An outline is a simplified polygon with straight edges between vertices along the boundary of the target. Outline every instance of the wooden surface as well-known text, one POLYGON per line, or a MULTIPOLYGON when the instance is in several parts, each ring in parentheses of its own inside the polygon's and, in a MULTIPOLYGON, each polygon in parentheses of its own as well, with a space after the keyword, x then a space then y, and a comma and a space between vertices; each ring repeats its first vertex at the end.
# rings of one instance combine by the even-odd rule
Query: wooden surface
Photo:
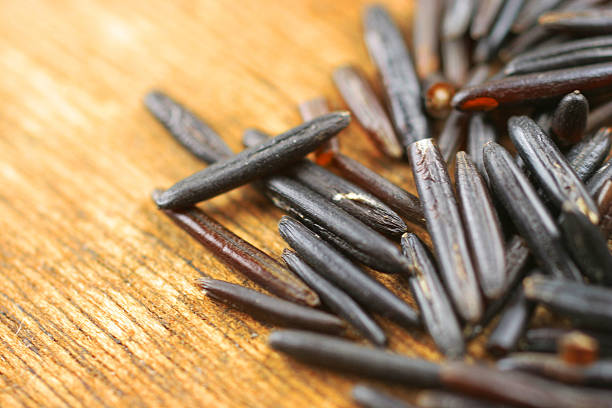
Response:
MULTIPOLYGON (((272 328, 204 298, 193 282, 200 274, 254 286, 218 261, 156 210, 148 196, 154 187, 165 187, 203 167, 166 134, 143 107, 142 97, 152 88, 162 88, 206 119, 238 151, 242 129, 254 125, 274 134, 299 123, 296 103, 323 94, 337 106, 342 106, 330 78, 333 68, 344 62, 358 63, 373 79, 374 73, 361 37, 361 1, 290 1, 285 5, 273 0, 224 1, 6 0, 0 2, 0 215, 0 406, 113 406, 150 406, 353 407, 347 394, 356 379, 304 366, 268 349, 265 339, 272 328)), ((275 227, 282 214, 248 186, 201 205, 226 226, 277 258, 284 247, 275 227)), ((379 169, 414 192, 407 164, 382 162, 356 124, 342 134, 343 151, 379 169)), ((409 334, 386 322, 393 350, 434 359, 440 358, 422 330, 409 334)), ((410 2, 400 0, 386 2, 405 30, 411 13, 410 2)), ((384 281, 404 294, 406 283, 396 278, 384 281)))

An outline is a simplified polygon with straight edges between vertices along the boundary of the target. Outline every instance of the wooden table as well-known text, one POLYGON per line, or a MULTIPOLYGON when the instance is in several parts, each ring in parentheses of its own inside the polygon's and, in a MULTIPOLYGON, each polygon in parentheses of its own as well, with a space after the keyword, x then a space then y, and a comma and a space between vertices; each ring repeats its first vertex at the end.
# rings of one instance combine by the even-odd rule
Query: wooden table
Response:
MULTIPOLYGON (((25 406, 183 406, 352 407, 348 394, 355 378, 307 367, 269 349, 265 341, 272 327, 204 298, 193 282, 201 274, 256 287, 225 266, 157 211, 149 195, 154 187, 166 187, 204 166, 177 144, 143 107, 142 98, 152 88, 163 89, 206 119, 238 152, 242 130, 253 125, 274 134, 300 123, 296 103, 325 94, 337 108, 343 106, 329 76, 337 65, 353 61, 375 77, 362 40, 361 11, 364 1, 293 0, 286 5, 272 0, 225 1, 5 0, 0 3, 0 184, 0 407, 25 406)), ((277 258, 285 245, 275 230, 281 213, 249 186, 204 203, 202 207, 230 229, 277 258)), ((355 123, 341 135, 343 150, 414 191, 408 165, 382 160, 355 123)), ((423 331, 408 333, 385 321, 393 350, 438 360, 439 356, 423 331)), ((411 18, 410 1, 385 1, 404 30, 411 18)), ((406 297, 406 286, 401 278, 388 278, 384 281, 406 297)))

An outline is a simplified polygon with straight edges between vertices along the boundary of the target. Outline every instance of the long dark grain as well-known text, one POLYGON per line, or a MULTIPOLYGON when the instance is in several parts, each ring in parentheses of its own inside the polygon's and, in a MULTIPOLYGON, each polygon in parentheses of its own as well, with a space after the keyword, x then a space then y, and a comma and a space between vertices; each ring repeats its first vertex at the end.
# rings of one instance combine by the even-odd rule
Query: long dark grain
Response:
POLYGON ((500 47, 502 43, 509 33, 524 3, 524 0, 507 0, 501 8, 497 17, 488 35, 479 40, 474 51, 474 61, 481 62, 489 61, 495 54, 500 47))
POLYGON ((416 70, 419 78, 424 79, 440 70, 439 45, 439 29, 441 13, 443 4, 443 0, 418 0, 415 9, 415 14, 413 26, 413 48, 415 52, 415 60, 416 70))
POLYGON ((353 399, 361 406, 367 408, 416 408, 415 406, 397 398, 393 397, 386 393, 375 388, 368 386, 359 384, 352 388, 351 394, 353 399))
POLYGON ((319 299, 317 295, 287 269, 268 255, 228 230, 200 209, 195 207, 179 210, 164 210, 165 214, 174 222, 217 256, 225 263, 272 293, 285 299, 312 306, 319 305, 319 299))
POLYGON ((608 247, 607 236, 603 235, 599 227, 591 223, 575 206, 568 202, 563 205, 559 223, 560 227, 563 233, 565 245, 571 254, 574 260, 581 270, 592 282, 608 286, 612 286, 612 254, 608 247))
POLYGON ((480 399, 463 395, 459 393, 452 393, 447 391, 431 390, 427 390, 421 391, 417 394, 417 403, 419 407, 426 408, 509 408, 512 406, 499 403, 494 403, 489 400, 480 399))
POLYGON ((341 208, 375 230, 388 236, 397 237, 404 233, 407 227, 399 215, 376 197, 352 183, 309 161, 305 160, 288 169, 287 174, 334 203, 341 208))
MULTIPOLYGON (((501 50, 500 54, 503 60, 507 61, 523 53, 527 54, 532 51, 526 51, 535 48, 539 51, 544 51, 552 45, 553 47, 563 43, 569 42, 573 39, 565 35, 561 35, 551 36, 551 32, 539 24, 532 27, 528 30, 517 36, 510 42, 508 46, 501 50)), ((603 2, 600 0, 566 0, 554 11, 568 11, 579 10, 590 7, 603 2)))
POLYGON ((421 107, 421 93, 419 81, 413 67, 413 63, 401 33, 384 7, 380 6, 371 6, 365 10, 364 20, 365 40, 371 58, 377 67, 383 83, 389 106, 392 120, 396 129, 400 141, 406 149, 414 141, 429 137, 429 125, 421 107))
POLYGON ((515 234, 509 241, 506 246, 505 267, 504 275, 506 276, 504 287, 502 291, 502 295, 487 305, 481 319, 477 324, 467 325, 464 329, 464 334, 467 339, 472 339, 478 335, 497 317, 499 313, 508 303, 513 297, 519 284, 525 275, 528 269, 530 251, 524 239, 515 234))
POLYGON ((612 10, 606 9, 598 9, 597 8, 584 10, 559 12, 550 12, 543 15, 538 18, 538 23, 542 26, 549 30, 553 30, 565 32, 587 34, 607 34, 612 33, 612 10))
MULTIPOLYGON (((290 215, 296 218, 322 239, 330 243, 333 247, 352 260, 358 263, 369 267, 375 270, 380 269, 379 258, 370 255, 360 251, 340 237, 332 232, 324 226, 312 220, 299 211, 294 208, 290 208, 287 203, 280 200, 276 200, 275 204, 277 207, 285 211, 290 215)), ((396 271, 393 268, 389 273, 396 271)))
POLYGON ((209 278, 200 278, 197 282, 207 296, 243 311, 261 320, 283 326, 300 328, 334 334, 341 333, 345 330, 346 326, 343 321, 332 315, 309 307, 302 306, 255 291, 239 285, 209 278))
POLYGON ((351 116, 346 112, 337 112, 320 117, 290 130, 256 147, 252 148, 218 162, 180 181, 157 197, 156 203, 161 208, 174 208, 187 207, 201 201, 222 193, 279 170, 310 152, 348 125, 351 116))
MULTIPOLYGON (((373 269, 386 273, 394 273, 398 271, 397 265, 384 262, 380 262, 375 250, 365 252, 354 246, 351 242, 358 237, 354 236, 347 242, 345 234, 338 235, 331 229, 340 226, 336 223, 343 223, 350 215, 328 200, 324 200, 310 189, 288 178, 275 177, 275 183, 281 186, 284 194, 279 194, 263 185, 263 192, 277 208, 298 219, 310 229, 345 255, 354 260, 373 269), (324 210, 340 216, 334 220, 331 226, 327 224, 326 218, 321 219, 319 210, 324 210), (315 209, 312 213, 311 205, 315 203, 315 209)), ((349 224, 354 223, 355 219, 351 217, 349 224)))
POLYGON ((604 127, 571 148, 566 155, 568 162, 579 178, 583 181, 587 180, 601 165, 610 152, 610 148, 612 144, 611 136, 612 132, 612 128, 608 127, 604 127))
MULTIPOLYGON (((381 263, 376 255, 372 256, 375 251, 364 252, 353 246, 342 237, 337 235, 329 229, 329 226, 325 225, 327 218, 322 219, 315 214, 325 214, 329 212, 341 215, 338 222, 342 223, 348 214, 338 207, 333 201, 327 200, 302 184, 286 177, 274 181, 289 191, 282 197, 267 189, 265 183, 257 183, 256 185, 262 194, 266 195, 276 207, 298 218, 321 237, 332 244, 346 255, 355 260, 374 269, 382 269, 390 274, 397 271, 396 265, 390 265, 385 262, 381 263), (309 204, 315 204, 315 209, 311 208, 309 204), (305 204, 307 209, 303 210, 305 204)), ((243 133, 243 144, 248 145, 255 145, 268 136, 257 129, 249 129, 243 133)), ((356 220, 351 217, 348 222, 352 224, 356 220)))
POLYGON ((305 187, 301 184, 285 176, 275 176, 262 181, 265 188, 265 193, 279 208, 283 208, 298 216, 303 216, 320 225, 359 251, 373 258, 378 260, 377 264, 372 266, 381 272, 394 273, 407 270, 407 262, 397 247, 389 240, 340 208, 313 191, 305 187))
POLYGON ((506 246, 505 255, 505 267, 506 269, 504 273, 506 277, 504 291, 509 290, 521 281, 524 274, 526 265, 528 264, 530 253, 528 246, 525 240, 518 235, 513 235, 509 240, 506 246))
POLYGON ((427 227, 434 246, 441 273, 458 312, 465 320, 473 322, 478 320, 482 313, 482 303, 475 272, 471 259, 468 245, 458 206, 450 180, 445 162, 439 150, 432 139, 426 139, 414 143, 410 146, 409 155, 415 181, 427 223, 427 227))
POLYGON ((612 290, 594 285, 586 285, 565 280, 551 278, 538 275, 526 278, 523 283, 524 292, 528 299, 542 303, 560 314, 573 318, 577 324, 583 327, 605 330, 610 330, 612 319, 612 290))
POLYGON ((522 289, 516 292, 511 300, 501 313, 498 323, 491 333, 487 341, 486 346, 487 350, 493 355, 498 357, 507 354, 515 349, 531 318, 534 310, 534 305, 526 299, 522 289))
POLYGON ((452 0, 446 1, 446 5, 442 22, 442 35, 444 39, 454 39, 462 36, 467 32, 472 16, 476 4, 476 0, 452 0))
MULTIPOLYGON (((314 119, 330 112, 329 106, 325 97, 319 97, 311 99, 302 102, 297 106, 303 121, 306 122, 314 119)), ((327 165, 335 153, 336 154, 340 148, 339 136, 336 135, 325 142, 319 147, 314 152, 316 162, 321 165, 327 165)))
POLYGON ((362 187, 377 197, 410 222, 419 225, 424 226, 425 222, 423 213, 420 202, 417 197, 355 160, 342 154, 338 154, 334 158, 332 162, 333 167, 345 178, 362 187))
POLYGON ((585 50, 609 47, 612 46, 612 36, 608 35, 607 36, 591 37, 569 41, 565 41, 561 43, 521 53, 511 60, 504 68, 505 73, 509 75, 517 72, 517 66, 523 64, 528 61, 544 59, 585 50))
POLYGON ((565 201, 570 201, 596 225, 600 219, 597 207, 583 184, 556 145, 533 120, 525 116, 510 118, 508 122, 509 135, 530 172, 556 208, 560 209, 565 201))
POLYGON ((536 1, 530 1, 526 3, 517 17, 516 20, 512 26, 512 32, 518 34, 526 30, 537 23, 538 18, 540 15, 557 7, 564 0, 540 0, 536 1))
POLYGON ((612 47, 600 47, 598 48, 592 48, 574 51, 552 56, 525 60, 519 62, 515 62, 510 66, 504 67, 504 74, 509 75, 523 74, 581 66, 612 61, 612 47))
POLYGON ((494 299, 500 296, 505 285, 506 276, 505 275, 504 240, 498 216, 485 183, 475 166, 465 152, 457 152, 456 159, 455 182, 458 199, 466 230, 466 235, 471 248, 480 286, 486 298, 494 299))
POLYGON ((438 138, 437 141, 441 155, 446 162, 450 164, 452 159, 464 141, 467 133, 467 126, 469 119, 469 114, 456 110, 452 110, 446 120, 438 138))
POLYGON ((456 109, 467 110, 490 110, 502 105, 520 103, 524 104, 535 100, 552 98, 558 96, 564 95, 577 89, 583 92, 595 89, 606 88, 612 86, 612 64, 602 63, 572 68, 547 71, 544 73, 536 73, 519 75, 488 81, 480 85, 468 87, 458 91, 453 98, 453 105, 456 109))
MULTIPOLYGON (((206 247, 218 253, 225 262, 273 293, 286 299, 313 306, 319 305, 319 297, 300 281, 292 276, 290 272, 272 258, 225 228, 196 207, 180 211, 168 210, 164 211, 173 221, 206 247), (223 253, 222 248, 228 249, 223 253)), ((213 131, 199 118, 161 92, 152 91, 144 101, 155 116, 186 149, 201 160, 209 164, 230 157, 234 154, 217 133, 213 131)))
POLYGON ((453 84, 457 86, 461 86, 465 84, 469 76, 470 68, 470 60, 469 47, 465 38, 457 38, 455 39, 444 39, 441 44, 441 50, 443 65, 443 72, 445 77, 453 84))
POLYGON ((544 43, 544 45, 557 45, 559 36, 563 39, 562 35, 551 37, 549 31, 538 25, 536 25, 527 30, 508 41, 506 45, 501 48, 498 53, 502 61, 510 61, 526 52, 530 49, 534 47, 538 49, 548 47, 542 47, 540 44, 544 43))
POLYGON ((559 341, 561 337, 573 331, 575 329, 552 327, 542 327, 540 328, 534 328, 528 329, 525 333, 524 338, 519 342, 519 351, 556 353, 559 351, 559 341))
POLYGON ((339 371, 349 372, 361 376, 412 386, 431 387, 443 387, 450 390, 480 397, 507 404, 530 408, 598 408, 609 407, 607 401, 599 394, 594 395, 583 389, 578 389, 552 382, 525 373, 508 373, 481 366, 458 363, 452 363, 441 366, 424 360, 409 358, 396 354, 368 348, 328 336, 293 330, 285 330, 272 333, 267 341, 271 347, 301 361, 339 371))
POLYGON ((488 177, 484 166, 483 153, 483 149, 485 144, 491 141, 497 141, 498 137, 494 127, 488 122, 483 114, 475 114, 470 117, 469 123, 466 150, 469 156, 470 157, 482 176, 488 181, 488 177))
POLYGON ((445 388, 500 403, 529 408, 599 408, 610 407, 609 394, 603 395, 594 393, 589 389, 572 387, 524 373, 514 373, 504 372, 478 365, 470 365, 462 363, 452 363, 442 367, 440 376, 445 388))
POLYGON ((334 70, 333 75, 333 79, 344 100, 359 122, 366 131, 375 146, 388 156, 397 159, 403 157, 403 149, 396 136, 392 125, 383 107, 362 71, 357 67, 350 65, 344 65, 334 70))
MULTIPOLYGON (((399 215, 376 197, 352 183, 338 176, 326 169, 308 160, 304 159, 285 169, 284 173, 332 202, 356 218, 377 231, 389 236, 400 237, 408 228, 399 215)), ((247 129, 242 140, 246 147, 253 147, 264 142, 268 138, 266 134, 255 129, 247 129)))
POLYGON ((391 292, 385 287, 356 266, 299 222, 291 218, 284 216, 279 223, 279 231, 283 239, 311 266, 345 291, 354 299, 364 307, 369 310, 387 317, 405 326, 413 326, 419 323, 419 317, 415 310, 391 292))
POLYGON ((581 280, 580 273, 566 252, 561 243, 561 234, 554 220, 525 175, 518 167, 509 153, 501 146, 494 142, 488 142, 484 148, 484 162, 492 190, 508 213, 521 235, 527 242, 533 254, 547 272, 551 274, 575 280, 581 280))
POLYGON ((410 262, 411 270, 409 281, 413 295, 418 304, 424 324, 437 346, 447 357, 454 358, 462 356, 465 351, 465 345, 463 340, 460 326, 449 298, 445 291, 428 251, 416 235, 411 233, 403 236, 401 241, 403 252, 410 262))
POLYGON ((586 188, 591 196, 595 197, 599 192, 608 180, 612 179, 612 158, 609 158, 586 182, 586 188))
POLYGON ((151 113, 170 133, 174 138, 190 152, 201 160, 207 163, 211 163, 227 157, 231 157, 233 153, 230 149, 215 131, 196 115, 161 91, 155 90, 147 94, 144 101, 146 106, 151 113))
POLYGON ((328 336, 294 330, 274 331, 268 338, 268 344, 274 349, 304 362, 337 370, 354 373, 362 377, 368 377, 386 381, 411 385, 430 387, 439 385, 439 365, 425 360, 406 357, 398 354, 366 347, 347 341, 328 336))
POLYGON ((145 104, 158 121, 159 120, 169 132, 186 150, 205 163, 210 164, 223 160, 234 155, 232 151, 219 134, 214 131, 200 118, 172 99, 168 96, 159 91, 152 91, 145 98, 145 104))
POLYGON ((582 139, 586 125, 589 109, 589 104, 586 98, 579 91, 575 91, 563 97, 557 106, 553 114, 551 124, 551 128, 553 132, 562 143, 569 144, 574 144, 578 142, 582 139))
POLYGON ((489 32, 504 2, 503 0, 482 0, 476 9, 470 28, 470 36, 473 40, 477 40, 487 35, 489 32))
POLYGON ((612 360, 604 360, 584 365, 574 364, 570 364, 562 360, 558 357, 542 353, 515 353, 497 362, 497 367, 502 370, 509 371, 522 371, 570 384, 574 384, 597 387, 612 387, 612 360))
POLYGON ((559 328, 541 327, 527 330, 523 339, 518 346, 521 351, 539 352, 554 353, 561 352, 561 342, 568 336, 578 334, 576 335, 585 336, 589 338, 597 344, 599 356, 604 357, 612 357, 612 334, 608 333, 592 331, 577 331, 573 329, 559 328))
MULTIPOLYGON (((470 117, 466 113, 456 110, 452 110, 445 122, 442 130, 437 140, 438 145, 443 157, 448 163, 454 156, 465 139, 466 135, 466 128, 470 117)), ((480 64, 471 70, 466 86, 475 85, 484 82, 489 75, 491 70, 489 65, 485 64, 480 64)))
POLYGON ((373 318, 372 318, 349 296, 324 278, 313 269, 294 252, 286 249, 283 252, 282 257, 292 271, 319 295, 321 302, 336 314, 344 319, 356 329, 361 334, 368 339, 374 344, 380 346, 385 346, 387 342, 387 338, 384 332, 373 318))

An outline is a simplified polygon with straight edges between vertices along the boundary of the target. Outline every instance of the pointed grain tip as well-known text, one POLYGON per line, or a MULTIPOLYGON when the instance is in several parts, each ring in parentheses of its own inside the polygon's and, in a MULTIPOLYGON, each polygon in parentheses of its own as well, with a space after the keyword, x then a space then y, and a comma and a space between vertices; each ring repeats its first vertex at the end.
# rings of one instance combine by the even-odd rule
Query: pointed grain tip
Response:
POLYGON ((463 89, 459 89, 455 94, 451 100, 451 105, 453 109, 459 109, 460 104, 461 106, 462 101, 464 98, 465 93, 463 89))
POLYGON ((274 349, 277 350, 281 347, 284 342, 284 337, 285 331, 274 331, 269 335, 268 340, 268 345, 274 349))
POLYGON ((210 286, 214 279, 207 277, 203 277, 196 279, 196 284, 203 290, 207 290, 210 286))
POLYGON ((351 393, 352 397, 356 399, 360 397, 361 395, 367 391, 367 386, 365 386, 361 384, 357 384, 352 388, 351 393))
POLYGON ((151 197, 155 203, 159 206, 158 202, 163 194, 164 190, 160 188, 155 188, 151 193, 151 197))
POLYGON ((145 101, 150 100, 152 100, 158 98, 163 95, 163 92, 159 91, 161 90, 154 89, 152 89, 144 95, 146 96, 144 97, 145 101))
POLYGON ((486 154, 487 152, 491 152, 495 150, 498 144, 494 141, 492 140, 488 140, 483 146, 483 154, 486 154))
POLYGON ((377 13, 384 11, 383 6, 379 4, 369 4, 371 5, 366 5, 363 10, 363 14, 366 19, 377 13))
POLYGON ((521 121, 519 121, 520 116, 511 116, 508 120, 508 126, 517 124, 521 121))
POLYGON ((343 110, 341 111, 336 111, 335 113, 342 121, 342 122, 347 124, 350 123, 351 117, 351 115, 349 111, 343 110))
POLYGON ((288 228, 293 221, 293 219, 289 216, 285 215, 283 216, 282 216, 278 223, 278 228, 279 230, 288 228))
POLYGON ((160 209, 164 209, 168 208, 171 201, 170 196, 169 198, 166 194, 167 190, 157 189, 152 193, 152 197, 155 203, 160 209))
POLYGON ((145 96, 143 100, 145 106, 151 111, 155 111, 161 99, 165 96, 164 93, 156 89, 151 89, 145 96))

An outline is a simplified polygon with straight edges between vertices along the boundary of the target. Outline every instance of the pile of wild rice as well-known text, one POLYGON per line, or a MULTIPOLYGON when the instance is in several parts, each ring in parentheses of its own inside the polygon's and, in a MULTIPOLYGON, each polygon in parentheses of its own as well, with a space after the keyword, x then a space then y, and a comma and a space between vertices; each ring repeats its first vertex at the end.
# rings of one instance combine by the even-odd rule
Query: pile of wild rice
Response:
MULTIPOLYGON (((612 407, 612 351, 612 289, 612 254, 607 244, 612 230, 612 160, 610 156, 612 109, 612 9, 597 0, 418 0, 413 32, 415 65, 401 33, 383 6, 371 6, 364 11, 364 39, 382 80, 386 106, 381 103, 360 68, 347 64, 333 72, 333 80, 349 108, 380 151, 393 160, 407 159, 414 176, 419 198, 342 153, 336 134, 350 123, 348 112, 329 112, 325 99, 319 98, 299 105, 305 123, 273 138, 254 128, 244 132, 245 150, 236 155, 206 123, 161 92, 150 92, 145 105, 184 147, 211 166, 152 196, 159 207, 173 221, 229 265, 276 296, 205 277, 198 282, 208 296, 238 307, 260 319, 304 330, 277 330, 268 338, 271 347, 303 361, 380 380, 429 389, 418 394, 418 407, 524 406, 529 407, 612 407), (250 182, 288 215, 279 220, 279 232, 290 247, 283 252, 285 266, 223 227, 194 204, 250 182), (409 329, 423 325, 447 360, 439 364, 386 351, 387 336, 372 315, 385 317, 409 329), (486 347, 491 356, 505 357, 493 365, 462 363, 467 343, 494 322, 486 347), (360 267, 406 275, 417 311, 360 267), (572 321, 561 327, 529 328, 537 305, 572 321), (411 230, 425 228, 433 244, 433 255, 411 230), (517 152, 516 157, 498 143, 506 131, 517 152), (372 345, 340 338, 349 331, 372 345), (447 169, 454 162, 454 187, 447 169), (314 162, 303 157, 316 149, 314 162)), ((352 397, 367 407, 405 407, 411 405, 368 386, 355 386, 352 397)))

